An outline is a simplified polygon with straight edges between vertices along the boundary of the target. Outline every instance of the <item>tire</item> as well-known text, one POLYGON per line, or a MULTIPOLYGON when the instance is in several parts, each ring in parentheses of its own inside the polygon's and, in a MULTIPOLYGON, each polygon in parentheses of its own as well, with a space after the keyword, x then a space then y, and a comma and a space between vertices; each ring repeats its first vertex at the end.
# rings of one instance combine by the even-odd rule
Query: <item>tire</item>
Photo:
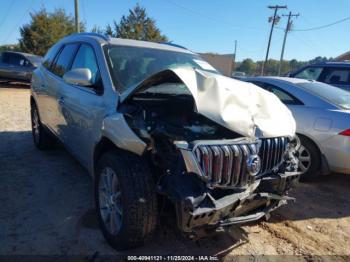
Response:
POLYGON ((48 132, 44 127, 40 120, 40 118, 36 104, 32 104, 31 107, 31 120, 32 130, 33 140, 36 147, 40 150, 46 150, 52 148, 54 144, 54 139, 48 132))
POLYGON ((141 158, 130 153, 121 152, 112 150, 102 155, 97 164, 95 180, 95 200, 96 210, 100 227, 105 238, 112 247, 118 250, 123 250, 137 247, 143 245, 144 241, 150 238, 156 227, 157 215, 157 200, 155 190, 155 184, 146 162, 141 158), (112 190, 105 190, 109 187, 112 190), (108 181, 107 177, 111 178, 108 181))
POLYGON ((300 145, 297 149, 299 154, 299 171, 303 172, 301 175, 300 180, 303 181, 311 181, 316 179, 319 175, 320 168, 321 164, 321 158, 319 150, 315 144, 310 140, 307 138, 303 136, 298 136, 300 141, 300 145), (308 165, 305 164, 309 161, 306 160, 310 159, 308 165))

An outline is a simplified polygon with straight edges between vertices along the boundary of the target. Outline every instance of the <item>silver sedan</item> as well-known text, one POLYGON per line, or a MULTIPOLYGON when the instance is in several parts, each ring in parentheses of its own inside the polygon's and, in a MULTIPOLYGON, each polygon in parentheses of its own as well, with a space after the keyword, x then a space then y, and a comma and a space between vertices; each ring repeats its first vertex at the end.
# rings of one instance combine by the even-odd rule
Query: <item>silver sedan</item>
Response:
POLYGON ((299 159, 299 165, 300 169, 303 173, 302 178, 305 180, 312 180, 320 174, 328 174, 331 172, 350 173, 350 93, 333 86, 318 82, 300 79, 281 77, 251 77, 244 80, 255 84, 273 93, 285 103, 292 112, 297 124, 297 131, 298 137, 295 143, 298 143, 299 159))

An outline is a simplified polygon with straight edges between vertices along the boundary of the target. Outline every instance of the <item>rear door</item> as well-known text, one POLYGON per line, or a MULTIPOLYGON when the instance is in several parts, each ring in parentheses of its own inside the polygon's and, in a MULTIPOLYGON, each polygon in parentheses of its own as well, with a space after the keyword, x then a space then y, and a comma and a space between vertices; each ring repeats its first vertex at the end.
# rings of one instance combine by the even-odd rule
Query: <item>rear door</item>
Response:
POLYGON ((9 62, 9 59, 10 53, 6 52, 4 52, 1 54, 0 63, 0 77, 6 79, 10 78, 10 74, 12 69, 12 67, 9 62))
POLYGON ((93 47, 86 43, 82 43, 72 63, 71 69, 82 68, 86 68, 90 70, 92 75, 91 86, 84 86, 64 84, 60 85, 60 100, 63 102, 59 104, 60 108, 59 113, 61 113, 60 118, 64 120, 66 126, 63 126, 65 135, 65 143, 70 150, 80 161, 84 166, 88 166, 89 162, 91 158, 90 154, 94 145, 94 137, 101 126, 106 113, 106 108, 102 94, 103 86, 99 68, 95 53, 93 47))
POLYGON ((350 91, 350 67, 326 67, 323 71, 319 79, 320 82, 322 82, 339 87, 348 91, 350 91))

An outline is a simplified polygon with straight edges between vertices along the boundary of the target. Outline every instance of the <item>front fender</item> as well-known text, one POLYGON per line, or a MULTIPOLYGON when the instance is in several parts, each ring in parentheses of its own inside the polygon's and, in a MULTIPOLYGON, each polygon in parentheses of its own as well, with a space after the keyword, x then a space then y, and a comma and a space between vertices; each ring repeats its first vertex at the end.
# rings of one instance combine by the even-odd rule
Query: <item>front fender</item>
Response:
POLYGON ((116 146, 120 148, 134 153, 138 155, 142 155, 146 147, 146 143, 141 140, 132 130, 129 126, 125 119, 123 115, 119 113, 116 113, 112 115, 107 117, 103 121, 101 134, 105 137, 112 141, 116 146))

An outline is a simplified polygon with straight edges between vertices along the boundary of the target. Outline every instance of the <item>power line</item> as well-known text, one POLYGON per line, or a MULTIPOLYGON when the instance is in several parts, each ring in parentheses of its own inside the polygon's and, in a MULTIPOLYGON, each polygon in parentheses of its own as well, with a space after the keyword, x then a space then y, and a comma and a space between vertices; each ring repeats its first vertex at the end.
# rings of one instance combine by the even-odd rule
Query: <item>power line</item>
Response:
POLYGON ((216 17, 208 16, 206 15, 193 9, 180 5, 179 4, 169 0, 165 1, 172 5, 185 10, 194 14, 202 18, 204 18, 208 20, 210 20, 230 28, 230 29, 235 28, 242 30, 263 30, 263 28, 254 27, 240 26, 234 26, 232 25, 227 21, 215 18, 216 17))
MULTIPOLYGON (((291 29, 291 31, 300 32, 308 31, 319 30, 325 28, 330 27, 337 24, 344 22, 348 20, 350 20, 350 16, 349 16, 329 24, 324 25, 310 28, 300 29, 291 29)), ((284 28, 279 27, 275 27, 280 30, 284 30, 284 28)))
POLYGON ((350 16, 342 19, 329 24, 324 25, 316 27, 304 29, 294 29, 291 31, 308 31, 317 30, 329 27, 346 21, 349 20, 350 20, 350 16))
POLYGON ((85 6, 84 2, 86 1, 81 0, 80 4, 81 2, 83 16, 84 18, 83 19, 86 24, 87 22, 86 17, 85 6))
POLYGON ((29 12, 32 7, 34 3, 34 0, 32 0, 32 3, 31 1, 30 5, 23 15, 21 17, 18 23, 15 24, 15 25, 7 36, 4 41, 5 44, 7 41, 12 35, 22 22, 24 18, 25 18, 27 13, 29 13, 29 12))
POLYGON ((6 20, 8 16, 9 15, 14 3, 14 0, 11 1, 13 2, 11 2, 7 12, 6 13, 4 17, 1 21, 0 23, 0 27, 3 25, 6 20))

